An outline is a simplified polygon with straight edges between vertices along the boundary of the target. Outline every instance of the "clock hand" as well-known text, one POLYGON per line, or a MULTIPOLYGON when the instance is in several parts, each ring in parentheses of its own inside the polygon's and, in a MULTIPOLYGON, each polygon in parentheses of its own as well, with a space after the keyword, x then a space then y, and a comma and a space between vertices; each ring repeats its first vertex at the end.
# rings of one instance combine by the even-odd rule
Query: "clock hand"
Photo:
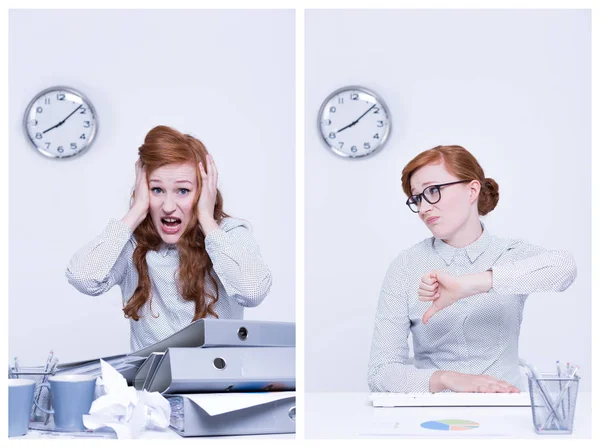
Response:
POLYGON ((43 131, 43 135, 44 134, 49 131, 60 126, 65 123, 65 121, 69 118, 78 110, 83 106, 81 105, 78 106, 78 107, 65 118, 54 126, 47 129, 48 130, 43 131))
POLYGON ((357 119, 348 125, 335 132, 338 133, 348 128, 353 126, 359 122, 366 114, 376 106, 376 104, 372 104, 374 105, 372 106, 366 111, 357 119))

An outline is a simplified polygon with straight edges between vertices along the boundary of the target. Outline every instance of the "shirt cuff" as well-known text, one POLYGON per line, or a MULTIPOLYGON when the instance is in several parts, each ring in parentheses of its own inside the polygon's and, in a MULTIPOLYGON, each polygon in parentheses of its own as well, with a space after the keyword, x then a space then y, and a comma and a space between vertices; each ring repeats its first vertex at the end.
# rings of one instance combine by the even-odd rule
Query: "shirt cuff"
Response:
POLYGON ((215 228, 208 233, 205 237, 205 247, 207 251, 217 248, 225 246, 227 243, 227 237, 226 233, 223 229, 219 228, 215 228))
POLYGON ((133 232, 129 226, 124 223, 119 219, 113 218, 109 222, 104 232, 107 236, 121 240, 123 240, 124 243, 131 238, 133 232))
POLYGON ((492 289, 488 292, 495 292, 502 295, 512 294, 510 286, 511 279, 510 276, 510 266, 504 266, 494 266, 491 268, 492 272, 492 289))

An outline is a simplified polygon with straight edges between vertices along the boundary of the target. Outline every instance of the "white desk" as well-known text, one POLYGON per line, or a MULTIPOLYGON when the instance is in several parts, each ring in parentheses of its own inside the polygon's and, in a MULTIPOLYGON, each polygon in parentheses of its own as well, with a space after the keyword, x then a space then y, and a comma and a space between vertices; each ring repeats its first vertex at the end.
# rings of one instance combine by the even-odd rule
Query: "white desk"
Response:
MULTIPOLYGON (((214 438, 225 439, 295 439, 295 434, 270 434, 258 435, 236 436, 201 437, 189 437, 185 438, 180 436, 174 431, 169 428, 161 431, 153 430, 143 431, 138 439, 191 439, 189 440, 198 439, 214 438)), ((17 439, 37 439, 48 440, 74 438, 81 440, 90 440, 103 438, 98 436, 84 437, 62 436, 49 435, 48 432, 44 432, 35 430, 30 430, 26 436, 9 438, 10 440, 17 439)), ((106 437, 109 438, 117 438, 113 431, 113 437, 106 437)))
POLYGON ((475 437, 546 438, 591 438, 591 396, 587 394, 580 394, 576 408, 573 433, 569 435, 539 435, 534 432, 531 408, 505 407, 463 407, 373 408, 368 398, 369 393, 305 393, 305 438, 374 438, 397 437, 413 438, 418 437, 470 438, 475 437), (421 422, 441 419, 466 419, 481 423, 479 428, 466 431, 443 431, 425 430, 419 427, 421 422))

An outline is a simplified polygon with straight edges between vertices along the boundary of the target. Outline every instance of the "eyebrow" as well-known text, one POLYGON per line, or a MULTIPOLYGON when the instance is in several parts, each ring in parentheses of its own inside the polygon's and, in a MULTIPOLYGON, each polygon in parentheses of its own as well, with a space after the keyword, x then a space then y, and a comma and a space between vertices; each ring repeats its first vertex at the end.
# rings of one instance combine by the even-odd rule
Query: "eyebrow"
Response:
MULTIPOLYGON (((174 182, 177 183, 187 183, 192 185, 194 184, 190 181, 186 180, 178 180, 174 182)), ((160 183, 163 182, 159 179, 150 179, 149 182, 156 182, 160 183)))
MULTIPOLYGON (((430 181, 422 184, 422 187, 425 188, 430 185, 436 184, 440 184, 439 183, 438 181, 430 181)), ((411 193, 415 194, 414 193, 414 189, 411 189, 411 193)))

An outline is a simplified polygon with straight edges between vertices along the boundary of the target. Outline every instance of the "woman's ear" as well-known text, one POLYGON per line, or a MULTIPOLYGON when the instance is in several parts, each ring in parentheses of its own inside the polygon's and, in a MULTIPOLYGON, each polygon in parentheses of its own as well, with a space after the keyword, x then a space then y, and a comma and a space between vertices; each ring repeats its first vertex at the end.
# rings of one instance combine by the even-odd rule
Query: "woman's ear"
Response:
POLYGON ((479 181, 477 180, 473 180, 469 183, 470 195, 470 200, 471 204, 477 201, 481 189, 481 185, 479 181))

